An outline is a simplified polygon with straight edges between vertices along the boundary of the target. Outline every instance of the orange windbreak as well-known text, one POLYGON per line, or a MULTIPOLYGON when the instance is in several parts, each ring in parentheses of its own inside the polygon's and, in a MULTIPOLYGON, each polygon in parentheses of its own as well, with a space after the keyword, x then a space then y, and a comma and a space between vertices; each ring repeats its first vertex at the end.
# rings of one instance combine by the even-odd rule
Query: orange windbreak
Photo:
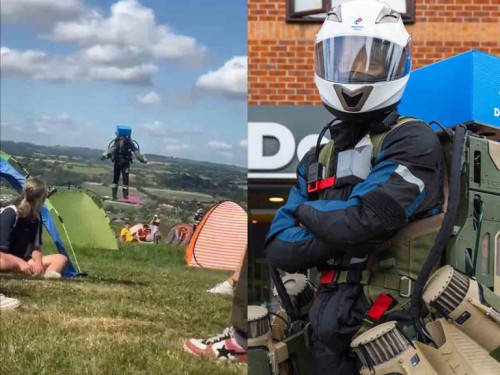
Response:
POLYGON ((245 210, 235 202, 229 201, 224 201, 211 208, 204 217, 196 229, 186 250, 186 261, 189 266, 216 269, 235 270, 240 266, 242 258, 246 250, 248 237, 247 230, 247 214, 245 210))

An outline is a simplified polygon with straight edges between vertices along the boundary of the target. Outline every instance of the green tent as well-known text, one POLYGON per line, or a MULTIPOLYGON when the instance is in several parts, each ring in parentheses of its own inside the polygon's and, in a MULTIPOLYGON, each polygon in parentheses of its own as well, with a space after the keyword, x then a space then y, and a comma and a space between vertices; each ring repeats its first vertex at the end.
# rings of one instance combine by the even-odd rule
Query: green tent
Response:
MULTIPOLYGON (((111 225, 111 223, 103 208, 102 202, 99 196, 83 189, 70 187, 70 189, 64 187, 58 189, 56 194, 51 197, 51 202, 64 219, 64 226, 65 226, 74 246, 78 248, 108 249, 113 250, 118 250, 117 236, 111 225)), ((60 224, 58 223, 58 230, 60 224)))

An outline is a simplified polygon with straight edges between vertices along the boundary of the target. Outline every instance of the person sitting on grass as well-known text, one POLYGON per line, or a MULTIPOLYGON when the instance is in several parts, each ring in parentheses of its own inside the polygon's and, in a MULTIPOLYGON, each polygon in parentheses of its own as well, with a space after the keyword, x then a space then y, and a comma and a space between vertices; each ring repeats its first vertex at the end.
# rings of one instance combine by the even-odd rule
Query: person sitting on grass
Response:
POLYGON ((126 242, 124 243, 133 242, 135 239, 130 230, 130 224, 127 222, 120 232, 120 242, 126 242))
POLYGON ((150 222, 149 225, 150 225, 154 226, 159 227, 161 221, 158 215, 156 213, 150 222))
POLYGON ((42 222, 40 218, 40 211, 48 194, 47 186, 43 181, 37 178, 32 178, 26 182, 21 195, 14 204, 6 207, 0 212, 0 272, 18 272, 34 276, 41 275, 45 278, 60 278, 68 262, 67 257, 61 254, 43 255, 41 250, 42 240, 42 222))
POLYGON ((150 236, 151 240, 152 241, 156 244, 158 244, 160 239, 161 239, 161 235, 159 231, 159 228, 161 221, 158 215, 156 213, 151 221, 150 221, 149 225, 151 225, 151 232, 150 236))
POLYGON ((147 238, 150 233, 151 233, 151 228, 150 230, 149 225, 145 224, 142 229, 141 227, 136 233, 136 239, 140 242, 147 242, 147 238))

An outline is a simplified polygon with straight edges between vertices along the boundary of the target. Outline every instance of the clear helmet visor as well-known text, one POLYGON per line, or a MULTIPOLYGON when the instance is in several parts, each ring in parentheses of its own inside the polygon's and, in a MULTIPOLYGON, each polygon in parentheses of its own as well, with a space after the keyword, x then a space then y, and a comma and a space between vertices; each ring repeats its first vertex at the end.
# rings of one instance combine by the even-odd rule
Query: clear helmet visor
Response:
POLYGON ((315 67, 316 74, 321 78, 328 81, 339 83, 369 83, 393 81, 402 78, 409 74, 411 66, 410 51, 410 43, 403 47, 393 42, 377 38, 362 36, 339 36, 324 40, 316 44, 315 67))

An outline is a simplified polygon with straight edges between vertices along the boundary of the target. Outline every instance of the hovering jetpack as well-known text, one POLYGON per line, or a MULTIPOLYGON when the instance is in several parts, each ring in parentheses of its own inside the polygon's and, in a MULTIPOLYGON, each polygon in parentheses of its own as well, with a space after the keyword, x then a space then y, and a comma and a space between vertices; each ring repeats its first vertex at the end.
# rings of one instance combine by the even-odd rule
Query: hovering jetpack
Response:
POLYGON ((132 129, 128 126, 122 125, 117 125, 115 133, 116 137, 109 144, 107 149, 101 157, 101 160, 110 159, 114 163, 113 172, 112 195, 113 200, 117 200, 118 183, 121 175, 122 176, 123 190, 123 197, 124 203, 130 203, 137 204, 137 200, 135 196, 133 200, 129 199, 129 169, 133 159, 132 155, 134 154, 141 163, 147 163, 147 159, 141 154, 139 144, 131 138, 132 129))
MULTIPOLYGON (((420 325, 419 340, 413 339, 397 328, 394 321, 385 322, 363 332, 352 341, 351 346, 363 364, 360 374, 500 374, 500 143, 468 131, 477 128, 477 124, 466 124, 439 133, 447 166, 449 191, 447 210, 434 244, 414 285, 409 310, 401 311, 420 325), (424 305, 430 312, 422 321, 424 305), (446 265, 433 273, 440 264, 446 265)), ((252 373, 265 374, 311 374, 312 368, 307 313, 314 298, 314 285, 302 274, 287 275, 281 278, 276 268, 271 265, 271 275, 282 307, 273 320, 265 307, 249 306, 249 361, 252 373)))

